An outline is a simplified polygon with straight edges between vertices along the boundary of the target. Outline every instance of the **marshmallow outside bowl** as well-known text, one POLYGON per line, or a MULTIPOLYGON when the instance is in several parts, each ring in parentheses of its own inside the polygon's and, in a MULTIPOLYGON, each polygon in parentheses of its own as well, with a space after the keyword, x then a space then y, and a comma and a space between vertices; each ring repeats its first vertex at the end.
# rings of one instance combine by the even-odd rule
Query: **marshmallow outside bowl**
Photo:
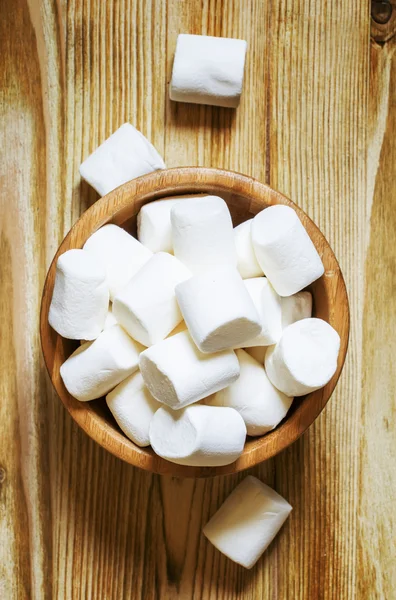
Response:
POLYGON ((184 477, 205 477, 237 472, 253 466, 273 456, 291 444, 306 430, 319 414, 331 396, 342 369, 347 349, 349 330, 349 310, 345 284, 337 261, 328 243, 319 230, 304 212, 284 196, 252 178, 231 172, 205 168, 186 167, 165 170, 149 174, 127 183, 100 199, 83 214, 65 238, 57 252, 49 270, 43 293, 41 315, 41 340, 45 362, 54 387, 71 415, 90 437, 116 456, 129 463, 152 472, 184 477), (243 453, 237 461, 229 465, 220 467, 194 467, 179 465, 166 461, 155 455, 151 448, 140 448, 122 434, 108 410, 104 399, 81 403, 68 394, 60 377, 59 367, 77 347, 78 342, 64 339, 51 329, 48 323, 48 312, 53 290, 56 262, 59 255, 73 248, 81 248, 90 235, 103 225, 111 223, 121 226, 136 237, 136 217, 142 205, 157 199, 190 194, 218 195, 228 203, 235 226, 253 217, 264 208, 278 204, 288 205, 295 209, 321 257, 325 268, 325 275, 308 287, 313 296, 313 316, 326 320, 337 330, 341 338, 341 343, 336 372, 330 382, 322 389, 302 397, 296 398, 283 422, 274 430, 262 437, 247 439, 243 453))

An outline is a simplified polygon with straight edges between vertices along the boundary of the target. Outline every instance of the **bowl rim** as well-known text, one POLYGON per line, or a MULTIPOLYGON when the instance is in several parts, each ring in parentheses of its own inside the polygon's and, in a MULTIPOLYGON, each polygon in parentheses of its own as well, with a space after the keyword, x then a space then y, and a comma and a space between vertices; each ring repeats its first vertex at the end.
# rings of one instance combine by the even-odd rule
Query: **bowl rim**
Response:
POLYGON ((165 474, 182 477, 205 477, 235 473, 254 466, 274 456, 295 442, 317 418, 327 403, 338 381, 344 364, 348 346, 350 323, 349 303, 345 282, 338 262, 327 240, 315 224, 301 208, 284 195, 252 177, 233 171, 203 167, 178 167, 154 172, 125 183, 97 201, 81 215, 62 241, 49 267, 43 289, 40 316, 40 336, 45 365, 53 386, 59 397, 74 420, 94 441, 113 454, 128 463, 154 473, 165 474), (140 448, 93 410, 89 403, 80 402, 71 396, 63 385, 55 359, 60 337, 48 324, 48 312, 52 291, 57 257, 68 249, 82 247, 81 238, 86 238, 106 223, 122 223, 122 214, 132 203, 138 205, 137 213, 141 205, 154 200, 171 196, 213 191, 214 187, 220 193, 243 195, 251 200, 250 209, 263 209, 263 205, 283 204, 293 207, 312 238, 311 231, 315 236, 314 244, 321 249, 331 267, 324 272, 325 283, 331 285, 342 311, 337 322, 341 341, 337 369, 333 377, 325 387, 306 396, 290 418, 286 417, 279 426, 267 434, 253 439, 234 463, 220 467, 193 467, 172 463, 155 455, 151 448, 140 448), (79 233, 85 228, 88 232, 85 237, 79 233))

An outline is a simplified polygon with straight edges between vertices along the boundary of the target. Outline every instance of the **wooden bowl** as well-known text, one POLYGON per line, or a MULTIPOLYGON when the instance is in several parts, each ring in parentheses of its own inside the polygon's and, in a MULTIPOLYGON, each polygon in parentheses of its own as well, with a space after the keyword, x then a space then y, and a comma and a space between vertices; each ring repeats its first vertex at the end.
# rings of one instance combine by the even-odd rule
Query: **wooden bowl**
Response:
POLYGON ((85 212, 72 228, 60 246, 49 269, 43 292, 41 311, 41 340, 45 362, 52 382, 60 398, 73 418, 91 438, 116 456, 135 466, 157 473, 186 477, 199 477, 233 473, 246 469, 274 456, 298 439, 317 417, 329 399, 340 375, 346 355, 349 332, 349 312, 346 288, 339 265, 327 241, 318 228, 300 208, 284 196, 252 178, 236 173, 214 169, 189 167, 164 170, 141 177, 123 185, 99 200, 85 212), (326 273, 310 287, 314 302, 314 315, 327 321, 338 331, 341 341, 337 370, 330 382, 323 388, 313 393, 295 399, 287 416, 275 430, 260 438, 248 438, 243 453, 239 459, 230 465, 219 467, 192 467, 173 464, 155 455, 151 448, 139 448, 121 432, 107 407, 104 399, 88 402, 79 402, 68 393, 60 376, 60 366, 77 346, 78 342, 64 339, 48 325, 48 312, 53 290, 56 262, 59 255, 72 248, 81 248, 89 236, 106 223, 114 223, 136 235, 136 217, 143 204, 160 198, 201 192, 221 196, 227 203, 232 215, 234 226, 252 217, 266 207, 276 204, 286 204, 295 209, 322 258, 326 273))

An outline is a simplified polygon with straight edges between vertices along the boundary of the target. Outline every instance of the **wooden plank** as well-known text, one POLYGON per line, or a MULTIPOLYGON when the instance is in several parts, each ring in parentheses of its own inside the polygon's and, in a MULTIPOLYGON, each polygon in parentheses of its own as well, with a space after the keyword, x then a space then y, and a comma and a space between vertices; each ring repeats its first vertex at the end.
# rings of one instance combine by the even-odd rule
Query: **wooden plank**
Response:
MULTIPOLYGON (((395 20, 393 37, 384 43, 371 43, 371 70, 369 104, 368 185, 370 209, 370 232, 366 259, 363 334, 363 359, 361 438, 361 455, 359 485, 357 564, 361 565, 358 592, 362 597, 378 599, 395 597, 396 583, 395 554, 396 525, 391 508, 396 492, 395 464, 396 460, 396 376, 393 362, 396 350, 396 344, 393 333, 396 313, 396 252, 393 235, 396 225, 396 217, 394 200, 396 196, 396 152, 395 143, 396 119, 396 24, 395 20)), ((374 32, 380 34, 377 27, 374 32)))
POLYGON ((61 125, 59 107, 60 57, 57 53, 59 30, 55 11, 50 10, 44 23, 39 16, 33 17, 26 2, 5 0, 1 5, 0 36, 1 55, 0 78, 1 83, 0 112, 3 151, 0 163, 0 200, 1 212, 0 231, 2 263, 1 268, 1 284, 0 321, 2 325, 1 342, 1 402, 2 432, 0 443, 1 483, 0 508, 1 512, 0 595, 5 598, 51 598, 51 548, 50 455, 47 443, 50 425, 47 415, 49 407, 37 328, 37 320, 46 265, 46 248, 51 254, 56 247, 54 241, 59 223, 56 212, 58 192, 59 163, 58 138, 61 125), (40 25, 35 32, 34 22, 40 25))
POLYGON ((369 4, 305 0, 202 0, 198 2, 175 0, 28 0, 3 0, 0 24, 1 81, 0 113, 6 151, 0 165, 0 205, 1 283, 1 414, 3 426, 0 447, 0 593, 4 598, 113 598, 288 599, 391 598, 395 588, 392 506, 395 447, 395 381, 392 377, 394 252, 389 232, 394 219, 390 197, 394 188, 395 62, 391 44, 371 48, 373 71, 369 96, 369 4), (283 494, 295 506, 291 518, 258 565, 250 573, 224 559, 201 535, 201 527, 244 474, 205 481, 181 480, 152 476, 121 463, 91 442, 75 425, 46 385, 37 336, 40 293, 46 268, 59 240, 78 216, 97 196, 78 176, 78 166, 91 150, 125 120, 130 120, 154 142, 169 166, 195 164, 236 169, 266 181, 298 202, 322 228, 340 259, 350 294, 353 333, 346 370, 330 404, 309 432, 284 454, 252 471, 283 494), (166 95, 177 33, 181 32, 243 37, 249 41, 244 94, 238 111, 170 103, 166 95))
POLYGON ((357 576, 355 546, 359 455, 361 396, 357 384, 361 379, 362 309, 364 260, 367 229, 366 210, 366 163, 365 158, 367 111, 368 34, 367 7, 364 3, 349 3, 341 8, 337 2, 301 3, 281 2, 273 15, 276 25, 272 41, 275 45, 272 65, 276 86, 272 97, 274 134, 271 138, 271 184, 294 199, 314 218, 330 242, 340 262, 346 280, 351 310, 351 335, 348 355, 342 378, 332 399, 323 413, 300 442, 276 460, 276 483, 295 508, 286 539, 280 540, 281 550, 292 555, 293 577, 279 577, 278 593, 281 598, 354 598, 357 576))

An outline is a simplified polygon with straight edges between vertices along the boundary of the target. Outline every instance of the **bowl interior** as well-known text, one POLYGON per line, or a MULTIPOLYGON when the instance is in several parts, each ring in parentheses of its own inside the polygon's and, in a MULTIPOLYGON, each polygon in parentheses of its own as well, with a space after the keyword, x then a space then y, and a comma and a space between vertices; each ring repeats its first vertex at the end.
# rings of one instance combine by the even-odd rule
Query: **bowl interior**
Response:
POLYGON ((108 450, 130 463, 154 472, 183 476, 204 476, 231 473, 250 467, 274 455, 297 439, 316 418, 330 397, 340 374, 344 361, 348 342, 349 326, 348 302, 344 281, 338 264, 330 247, 322 234, 305 213, 284 196, 262 184, 242 175, 212 169, 184 168, 156 172, 128 183, 101 199, 81 217, 63 241, 50 268, 43 294, 41 321, 41 333, 44 358, 53 383, 61 399, 73 417, 89 435, 108 450), (70 248, 81 248, 88 237, 105 223, 115 223, 136 237, 136 217, 142 205, 156 199, 177 195, 196 194, 200 193, 221 196, 229 206, 234 226, 253 217, 262 209, 273 204, 286 204, 295 208, 322 258, 325 268, 325 275, 308 288, 313 294, 313 315, 329 322, 340 333, 341 345, 337 371, 331 381, 321 390, 295 399, 288 414, 275 430, 262 437, 247 439, 243 454, 234 464, 216 468, 186 467, 168 462, 155 455, 151 448, 139 448, 123 435, 107 407, 104 398, 86 403, 81 403, 68 394, 59 375, 59 367, 78 346, 78 342, 64 339, 53 331, 48 324, 48 310, 52 295, 57 257, 70 248))

